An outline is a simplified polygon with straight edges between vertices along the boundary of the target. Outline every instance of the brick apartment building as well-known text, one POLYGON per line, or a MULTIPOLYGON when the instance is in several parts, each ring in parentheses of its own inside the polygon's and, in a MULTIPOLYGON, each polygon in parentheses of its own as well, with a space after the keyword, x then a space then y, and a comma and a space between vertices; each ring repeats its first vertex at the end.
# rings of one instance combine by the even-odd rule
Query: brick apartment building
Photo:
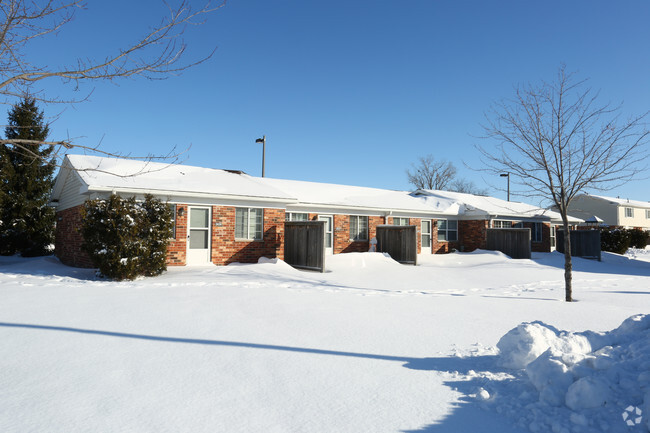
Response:
POLYGON ((552 250, 554 227, 560 220, 557 213, 527 204, 452 192, 422 190, 410 192, 320 183, 253 177, 241 172, 122 159, 75 155, 68 155, 65 159, 53 189, 51 200, 57 211, 55 252, 62 262, 73 266, 88 267, 92 265, 81 247, 82 239, 78 230, 81 224, 80 210, 85 200, 106 197, 113 193, 138 199, 149 193, 168 203, 174 211, 174 234, 168 249, 167 265, 176 266, 256 262, 261 257, 284 258, 284 221, 316 220, 325 221, 326 254, 368 251, 377 226, 383 224, 416 225, 418 234, 418 254, 446 253, 453 250, 468 251, 486 247, 487 228, 525 227, 531 229, 531 250, 543 252, 552 250))

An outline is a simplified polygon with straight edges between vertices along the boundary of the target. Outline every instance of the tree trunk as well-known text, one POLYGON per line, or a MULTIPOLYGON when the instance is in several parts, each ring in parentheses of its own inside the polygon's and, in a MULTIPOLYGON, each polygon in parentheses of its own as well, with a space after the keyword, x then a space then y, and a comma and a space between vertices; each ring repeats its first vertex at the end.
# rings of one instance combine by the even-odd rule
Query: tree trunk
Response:
POLYGON ((564 268, 565 270, 564 274, 565 282, 565 302, 572 302, 572 269, 571 246, 570 231, 567 216, 563 216, 564 245, 564 251, 565 263, 564 268))

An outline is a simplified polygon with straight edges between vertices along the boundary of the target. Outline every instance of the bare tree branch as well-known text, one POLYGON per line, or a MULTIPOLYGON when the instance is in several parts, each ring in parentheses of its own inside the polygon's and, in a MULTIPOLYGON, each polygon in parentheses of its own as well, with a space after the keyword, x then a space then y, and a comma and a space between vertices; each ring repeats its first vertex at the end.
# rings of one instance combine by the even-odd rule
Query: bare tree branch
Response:
POLYGON ((432 154, 418 158, 418 163, 412 165, 412 170, 407 170, 408 181, 418 189, 440 190, 445 189, 456 176, 457 170, 451 162, 443 160, 436 161, 432 154))
POLYGON ((485 133, 484 138, 490 142, 491 146, 478 146, 486 171, 496 174, 506 171, 512 174, 513 181, 523 187, 523 195, 538 196, 553 203, 561 215, 565 232, 565 288, 567 301, 572 301, 570 241, 568 218, 568 207, 575 196, 586 189, 605 190, 624 184, 646 169, 645 162, 648 156, 646 146, 650 137, 645 121, 648 113, 625 120, 621 120, 620 107, 598 103, 598 93, 589 88, 585 88, 586 80, 575 81, 573 73, 567 73, 565 66, 560 66, 556 81, 535 86, 530 85, 517 88, 514 99, 497 102, 486 115, 486 123, 482 125, 485 133))
MULTIPOLYGON (((112 81, 117 79, 138 76, 148 79, 164 79, 208 60, 215 50, 195 60, 186 61, 186 45, 182 38, 187 26, 203 24, 206 15, 224 6, 226 0, 206 0, 201 7, 196 8, 191 5, 190 0, 181 0, 176 7, 165 3, 170 13, 158 23, 133 42, 99 58, 89 59, 78 58, 70 64, 58 67, 37 64, 28 55, 30 44, 48 35, 62 31, 75 17, 75 13, 85 8, 84 0, 1 0, 0 5, 0 96, 0 103, 10 105, 27 96, 44 103, 69 103, 82 101, 87 98, 73 101, 60 99, 56 96, 45 96, 42 91, 34 88, 35 84, 54 79, 58 79, 77 87, 83 82, 112 81)), ((30 145, 54 145, 58 149, 55 155, 59 164, 65 151, 71 149, 113 156, 129 156, 113 152, 101 151, 98 146, 82 146, 70 139, 58 139, 45 143, 0 140, 0 145, 10 145, 13 150, 29 154, 30 145)), ((172 151, 171 154, 154 157, 150 155, 144 159, 177 158, 179 154, 172 151)))

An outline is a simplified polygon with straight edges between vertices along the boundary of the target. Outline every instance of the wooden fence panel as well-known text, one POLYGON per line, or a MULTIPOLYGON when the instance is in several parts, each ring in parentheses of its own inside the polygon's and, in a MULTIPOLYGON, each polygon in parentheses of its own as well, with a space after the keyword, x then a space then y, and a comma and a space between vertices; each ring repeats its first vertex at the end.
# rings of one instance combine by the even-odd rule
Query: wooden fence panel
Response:
MULTIPOLYGON (((571 256, 601 260, 601 245, 600 230, 570 230, 571 256)), ((556 231, 556 250, 559 252, 564 253, 564 231, 558 228, 556 231)))
POLYGON ((284 252, 285 262, 294 267, 324 272, 325 266, 325 240, 324 235, 325 225, 325 221, 287 221, 285 224, 285 239, 284 252))
POLYGON ((377 251, 387 253, 396 261, 403 264, 417 264, 417 229, 415 225, 407 226, 383 225, 378 225, 376 234, 377 242, 377 251))
POLYGON ((499 228, 489 228, 487 231, 487 249, 492 250, 499 251, 514 259, 531 259, 531 235, 529 227, 520 229, 510 228, 503 229, 499 228))

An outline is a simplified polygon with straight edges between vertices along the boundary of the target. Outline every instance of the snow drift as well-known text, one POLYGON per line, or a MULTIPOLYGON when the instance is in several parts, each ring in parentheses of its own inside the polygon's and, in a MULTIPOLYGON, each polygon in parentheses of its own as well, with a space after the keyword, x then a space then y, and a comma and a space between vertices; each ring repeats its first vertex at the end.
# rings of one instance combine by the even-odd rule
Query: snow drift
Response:
POLYGON ((541 322, 523 323, 505 334, 498 343, 500 365, 505 368, 519 370, 521 390, 519 396, 510 394, 499 402, 498 411, 518 416, 520 425, 534 431, 570 432, 625 431, 632 427, 639 431, 650 431, 650 315, 639 314, 628 318, 617 328, 609 332, 601 333, 591 331, 575 332, 561 331, 541 322))

